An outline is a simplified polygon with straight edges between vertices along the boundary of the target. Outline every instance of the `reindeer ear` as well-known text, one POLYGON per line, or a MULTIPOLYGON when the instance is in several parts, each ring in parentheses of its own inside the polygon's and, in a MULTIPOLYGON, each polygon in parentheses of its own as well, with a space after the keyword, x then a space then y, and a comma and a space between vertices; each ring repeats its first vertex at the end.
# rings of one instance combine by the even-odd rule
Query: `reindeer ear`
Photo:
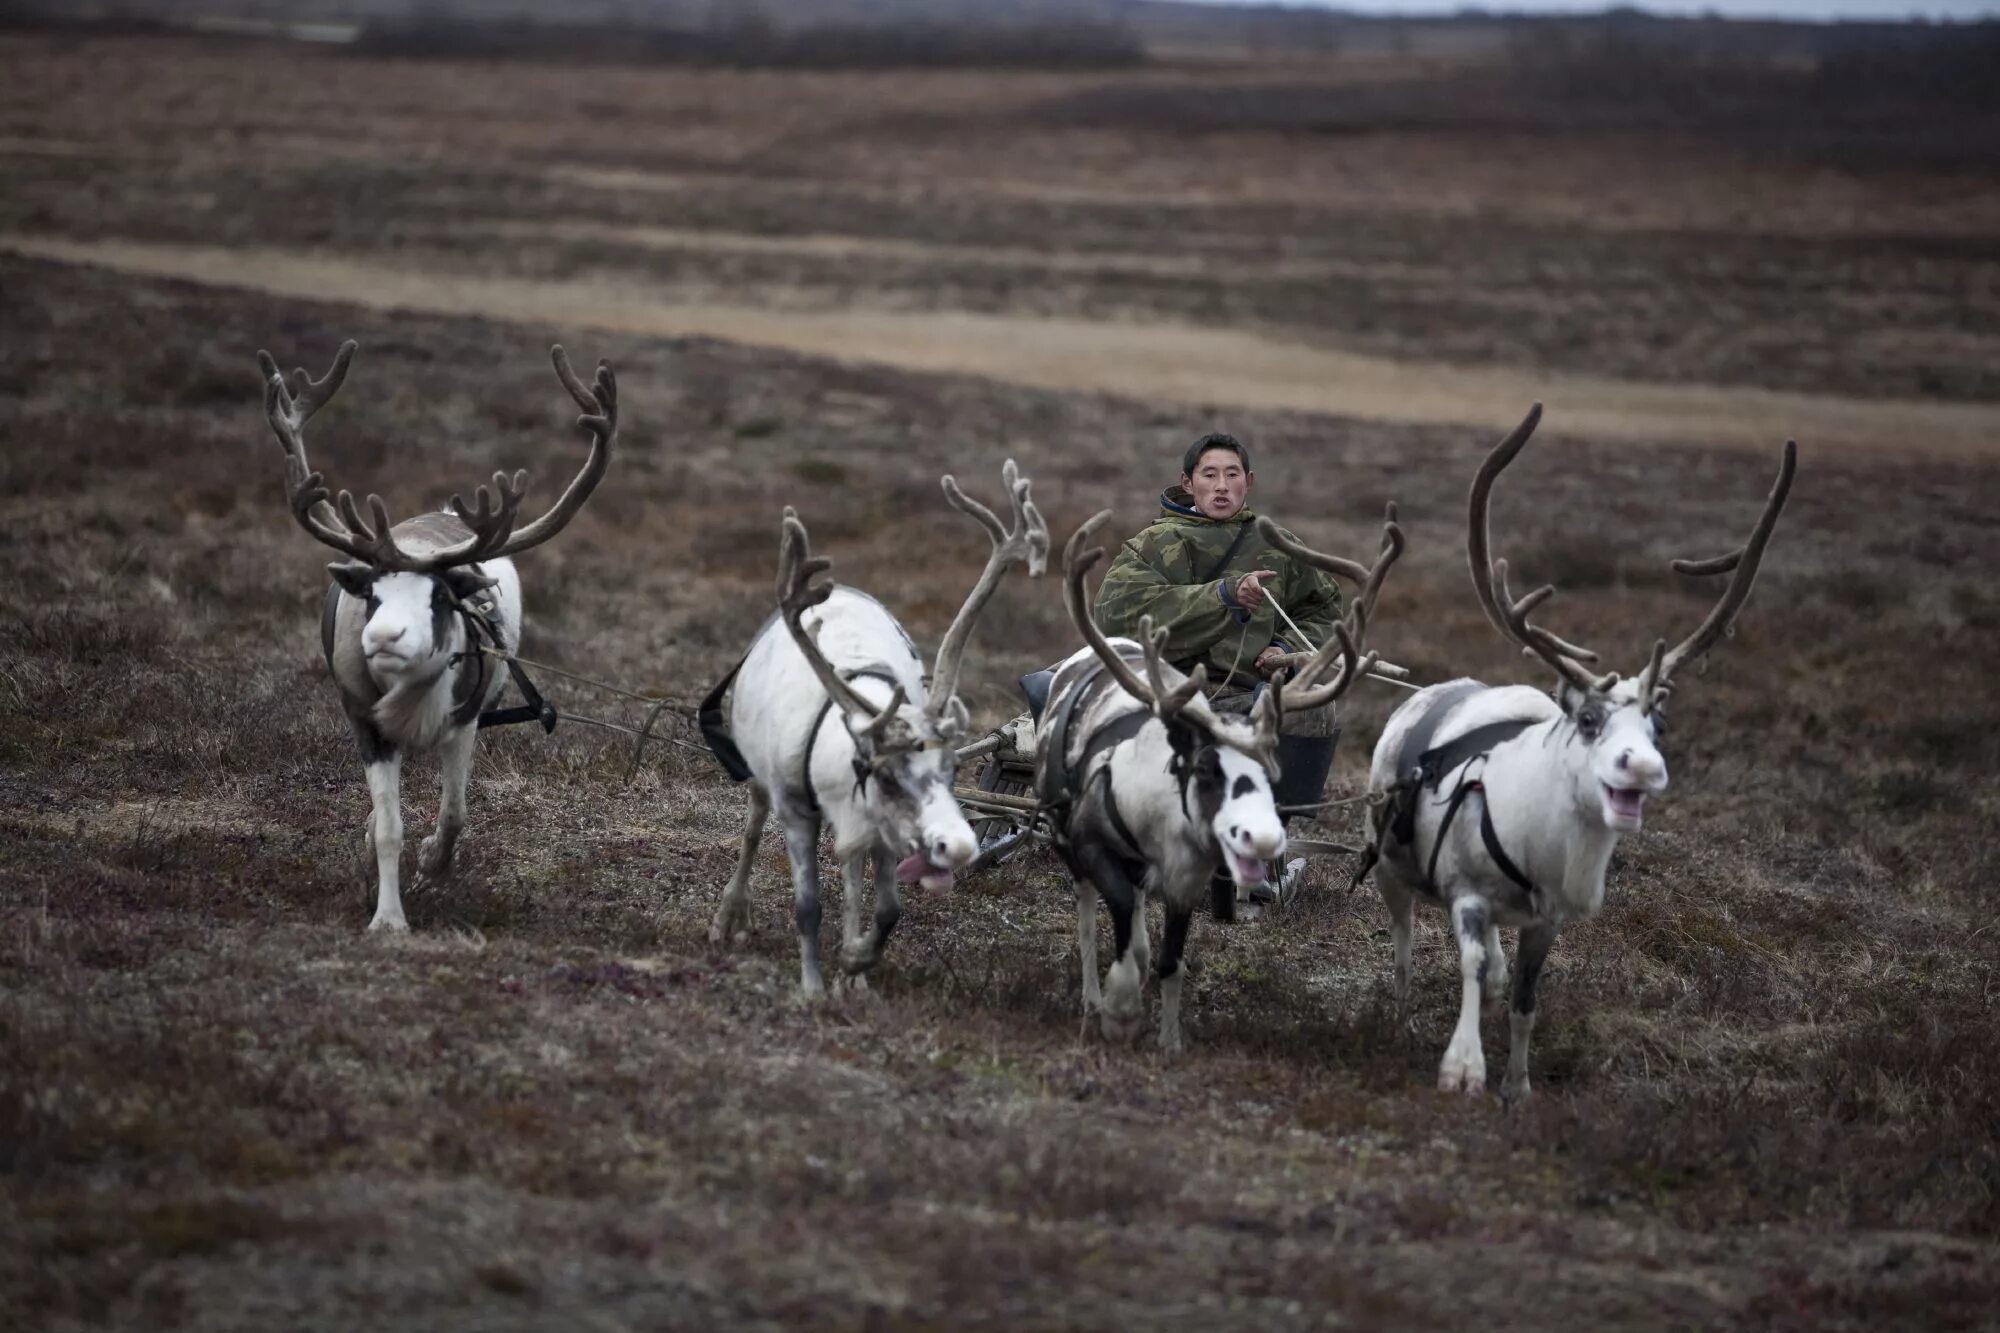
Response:
POLYGON ((498 580, 481 572, 477 565, 451 567, 439 572, 440 576, 454 595, 461 600, 470 600, 486 590, 497 586, 498 580))
POLYGON ((330 563, 327 567, 330 576, 348 594, 360 600, 369 596, 373 583, 378 576, 378 571, 371 565, 358 561, 330 563))

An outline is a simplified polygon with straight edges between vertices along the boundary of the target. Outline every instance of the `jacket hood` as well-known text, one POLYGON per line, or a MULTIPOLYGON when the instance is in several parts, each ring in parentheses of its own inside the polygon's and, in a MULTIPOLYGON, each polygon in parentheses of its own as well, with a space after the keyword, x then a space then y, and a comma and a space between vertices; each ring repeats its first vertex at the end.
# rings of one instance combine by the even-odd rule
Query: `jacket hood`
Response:
POLYGON ((1228 519, 1220 520, 1212 519, 1195 507, 1194 498, 1186 488, 1177 484, 1167 488, 1162 492, 1160 502, 1166 516, 1190 519, 1199 522, 1233 524, 1254 521, 1255 513, 1247 504, 1228 519))

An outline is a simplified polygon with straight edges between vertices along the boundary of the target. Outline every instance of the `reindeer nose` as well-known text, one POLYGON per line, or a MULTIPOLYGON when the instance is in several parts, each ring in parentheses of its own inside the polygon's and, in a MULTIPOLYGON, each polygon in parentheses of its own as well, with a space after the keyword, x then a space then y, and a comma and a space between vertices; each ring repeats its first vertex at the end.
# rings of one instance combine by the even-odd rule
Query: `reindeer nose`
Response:
POLYGON ((945 835, 934 838, 930 850, 930 859, 935 865, 958 867, 969 861, 976 850, 974 844, 967 838, 945 835))

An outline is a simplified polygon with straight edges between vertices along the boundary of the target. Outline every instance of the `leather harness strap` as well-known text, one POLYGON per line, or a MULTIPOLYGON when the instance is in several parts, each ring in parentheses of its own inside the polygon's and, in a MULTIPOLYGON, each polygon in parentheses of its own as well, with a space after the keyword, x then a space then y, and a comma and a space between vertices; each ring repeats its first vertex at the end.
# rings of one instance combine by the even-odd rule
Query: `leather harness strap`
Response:
POLYGON ((1101 783, 1103 806, 1112 831, 1130 853, 1119 858, 1132 863, 1145 860, 1136 840, 1117 807, 1108 764, 1102 765, 1079 787, 1074 779, 1089 768, 1092 760, 1137 735, 1154 716, 1148 708, 1140 707, 1119 715, 1092 733, 1074 765, 1066 761, 1069 729, 1078 708, 1107 668, 1101 660, 1093 660, 1081 671, 1077 680, 1060 698, 1037 746, 1046 746, 1055 759, 1050 771, 1055 780, 1055 790, 1042 794, 1042 807, 1058 817, 1051 821, 1059 841, 1066 843, 1068 814, 1092 783, 1101 783))
MULTIPOLYGON (((821 815, 822 809, 812 788, 811 769, 818 736, 835 705, 834 699, 829 695, 819 711, 807 739, 803 760, 801 789, 811 812, 816 816, 821 815)), ((875 663, 861 667, 840 671, 840 678, 850 682, 863 678, 875 679, 894 687, 902 683, 887 664, 875 663)), ((856 760, 857 788, 866 781, 866 767, 856 760)))
MULTIPOLYGON (((1446 776, 1488 756, 1493 749, 1539 723, 1529 720, 1513 719, 1490 723, 1470 730, 1436 747, 1429 743, 1453 705, 1487 687, 1475 682, 1468 682, 1435 695, 1430 707, 1405 738, 1396 781, 1390 789, 1391 807, 1353 882, 1357 885, 1380 857, 1381 849, 1390 837, 1415 850, 1417 799, 1423 789, 1437 790, 1446 776)), ((1535 884, 1505 851, 1495 830, 1483 780, 1463 773, 1448 799, 1426 865, 1423 888, 1431 897, 1439 896, 1436 875, 1438 862, 1451 826, 1464 802, 1475 793, 1481 797, 1480 836, 1484 849, 1504 876, 1534 899, 1539 897, 1535 884)))

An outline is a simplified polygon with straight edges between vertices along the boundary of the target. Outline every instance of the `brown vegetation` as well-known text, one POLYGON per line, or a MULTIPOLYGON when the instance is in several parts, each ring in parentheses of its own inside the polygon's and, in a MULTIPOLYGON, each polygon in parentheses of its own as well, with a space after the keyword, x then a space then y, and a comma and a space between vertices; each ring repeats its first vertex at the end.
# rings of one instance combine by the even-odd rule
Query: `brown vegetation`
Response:
MULTIPOLYGON (((1989 887, 2000 873, 2000 707, 1992 461, 1812 450, 1741 628, 1676 695, 1666 746, 1675 785, 1616 858, 1605 916, 1560 941, 1544 983, 1535 1104, 1514 1114, 1428 1092, 1457 994, 1442 932, 1420 926, 1414 1026, 1394 1028, 1382 912, 1328 864, 1301 903, 1256 925, 1199 924, 1186 1060, 1080 1040, 1068 885, 1040 858, 913 901, 871 998, 800 1011, 781 853, 766 849, 747 949, 710 951, 703 931, 731 863, 742 800, 700 752, 663 746, 626 787, 624 746, 581 727, 483 738, 458 876, 410 892, 411 939, 366 939, 365 789, 315 643, 323 558, 290 524, 255 382, 254 349, 317 365, 348 335, 363 345, 347 390, 314 424, 315 460, 403 511, 526 459, 547 489, 576 451, 544 363, 550 340, 617 364, 628 422, 611 478, 561 540, 525 559, 530 654, 651 692, 685 694, 724 671, 768 610, 779 508, 799 503, 819 545, 933 645, 986 552, 938 496, 935 476, 1019 458, 1058 533, 1106 503, 1131 527, 1206 413, 602 331, 367 311, 6 258, 0 364, 0 1309, 35 1327, 962 1326, 1430 1327, 1472 1316, 1499 1327, 1977 1328, 2000 1297, 2000 1047, 1989 887)), ((1904 392, 1924 365, 1968 368, 1942 394, 1981 399, 1993 258, 1935 235, 1775 241, 1723 234, 1726 203, 1611 172, 1606 190, 1673 222, 1632 237, 1548 199, 1493 193, 1490 227, 1342 195, 1343 147, 1299 152, 1289 202, 1192 204, 1211 167, 1247 191, 1291 150, 1251 131, 1181 156, 1129 131, 1022 129, 1023 84, 689 74, 694 91, 629 76, 446 64, 412 86, 407 67, 306 57, 277 68, 193 48, 107 46, 69 57, 21 39, 3 46, 8 229, 408 251, 445 271, 583 265, 649 278, 642 257, 433 240, 466 213, 695 225, 1263 258, 1298 247, 1357 258, 1357 296, 1300 327, 1348 341, 1372 298, 1422 268, 1395 345, 1519 328, 1527 362, 1694 375, 1756 319, 1755 291, 1782 289, 1813 355, 1734 359, 1742 381, 1904 392), (692 178, 678 194, 552 184, 577 165, 692 178), (865 86, 879 137, 813 127, 865 86), (1500 320, 1503 270, 1537 303, 1500 320), (1150 206, 1063 191, 1157 189, 1150 206)), ((1654 636, 1683 631, 1711 595, 1666 573, 1668 556, 1730 545, 1764 494, 1770 454, 1576 439, 1557 403, 1499 503, 1522 579, 1565 583, 1550 619, 1635 665, 1654 636)), ((1319 546, 1365 548, 1391 496, 1411 536, 1373 639, 1422 678, 1537 679, 1483 624, 1462 567, 1463 487, 1493 433, 1237 411, 1220 422, 1255 446, 1269 508, 1319 546)), ((1003 586, 967 662, 970 697, 987 722, 1012 712, 1011 677, 1070 648, 1054 586, 1003 586)), ((788 276, 842 301, 956 300, 948 269, 844 279, 833 264, 788 276)), ((1892 211, 1933 190, 1987 217, 1990 189, 1856 171, 1831 185, 1892 211)), ((1335 786, 1351 794, 1393 695, 1356 692, 1335 786)), ((1004 296, 1016 309, 1108 298, 1047 272, 1004 296)), ((1592 143, 1547 142, 1537 158, 1555 176, 1602 166, 1592 143)), ((1489 147, 1438 132, 1419 171, 1476 163, 1489 147)), ((1171 283, 1102 307, 1128 319, 1175 314, 1171 283)), ((431 769, 406 784, 413 835, 434 811, 431 769)), ((559 705, 600 712, 606 701, 552 681, 559 705)), ((680 281, 727 286, 755 275, 694 267, 680 281)), ((1771 233, 1826 222, 1774 204, 1771 233)))

